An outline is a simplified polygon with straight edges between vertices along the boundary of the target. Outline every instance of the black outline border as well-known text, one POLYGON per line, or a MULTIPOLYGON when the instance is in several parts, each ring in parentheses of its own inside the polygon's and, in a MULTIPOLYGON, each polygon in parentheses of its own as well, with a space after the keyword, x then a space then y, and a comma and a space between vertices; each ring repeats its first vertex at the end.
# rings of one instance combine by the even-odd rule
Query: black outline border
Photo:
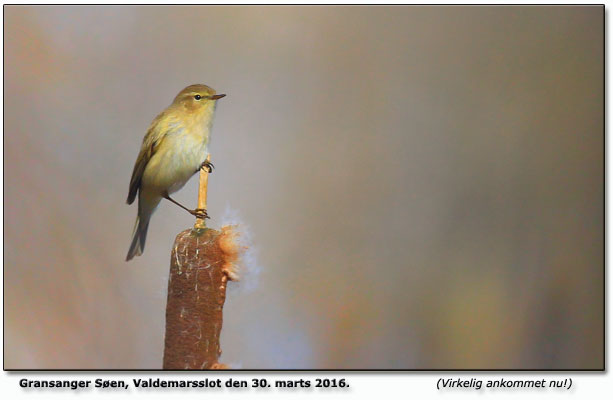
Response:
MULTIPOLYGON (((103 4, 72 4, 62 3, 40 4, 26 4, 4 3, 3 8, 3 110, 3 150, 5 145, 4 134, 5 130, 4 121, 5 110, 4 101, 5 96, 4 83, 5 50, 4 11, 9 6, 39 7, 58 6, 128 6, 132 7, 136 6, 149 7, 154 6, 165 7, 170 6, 175 7, 190 6, 195 7, 218 6, 234 7, 267 6, 314 6, 323 7, 327 6, 364 7, 392 6, 399 7, 415 6, 428 7, 468 7, 472 6, 493 7, 592 7, 597 6, 602 7, 603 29, 603 164, 603 258, 603 368, 589 369, 236 369, 212 370, 116 369, 9 369, 5 368, 4 352, 3 356, 3 370, 7 372, 48 372, 60 374, 64 372, 150 372, 167 374, 169 372, 196 373, 231 373, 276 372, 290 373, 301 372, 367 372, 390 372, 400 374, 408 372, 542 372, 550 373, 561 372, 606 372, 607 350, 606 330, 607 322, 606 306, 607 296, 606 288, 607 236, 606 228, 607 206, 606 202, 608 189, 606 180, 607 176, 606 140, 607 117, 606 112, 607 98, 606 94, 607 84, 606 74, 607 70, 607 57, 606 48, 607 42, 606 5, 601 3, 571 4, 514 4, 510 3, 470 4, 450 4, 446 3, 436 4, 341 4, 337 3, 329 4, 272 4, 268 3, 250 4, 187 4, 183 3, 175 4, 157 4, 151 3, 135 4, 119 4, 115 3, 103 4)), ((4 278, 4 255, 3 258, 3 348, 6 347, 4 304, 5 283, 4 278)), ((5 187, 3 169, 3 192, 5 187)), ((3 233, 6 226, 3 218, 3 233)), ((3 216, 5 210, 3 202, 3 216)))

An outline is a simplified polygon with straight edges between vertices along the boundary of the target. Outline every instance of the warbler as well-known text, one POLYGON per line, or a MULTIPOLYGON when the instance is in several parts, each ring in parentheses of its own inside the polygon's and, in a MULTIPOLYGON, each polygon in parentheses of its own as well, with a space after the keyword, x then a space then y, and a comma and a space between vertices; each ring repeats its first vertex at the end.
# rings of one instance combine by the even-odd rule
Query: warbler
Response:
POLYGON ((143 252, 150 219, 163 197, 200 218, 208 218, 206 210, 200 209, 190 210, 172 199, 169 195, 182 188, 189 179, 202 168, 207 168, 211 173, 213 165, 207 161, 209 140, 217 101, 226 94, 216 94, 215 90, 203 84, 194 84, 185 88, 177 95, 172 103, 153 120, 143 140, 140 152, 135 163, 129 187, 127 203, 132 205, 138 193, 138 212, 126 261, 143 252))

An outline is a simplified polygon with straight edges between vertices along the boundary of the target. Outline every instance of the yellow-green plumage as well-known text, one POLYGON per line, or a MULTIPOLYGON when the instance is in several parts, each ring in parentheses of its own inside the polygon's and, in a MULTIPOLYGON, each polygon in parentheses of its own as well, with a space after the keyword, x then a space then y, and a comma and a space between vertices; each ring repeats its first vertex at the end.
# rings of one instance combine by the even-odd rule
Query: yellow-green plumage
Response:
POLYGON ((199 169, 208 156, 208 145, 217 99, 224 95, 219 95, 211 88, 205 85, 191 85, 182 90, 176 97, 171 105, 156 117, 151 124, 143 140, 140 152, 133 170, 127 201, 130 205, 135 199, 138 192, 139 199, 138 214, 134 229, 132 243, 128 252, 127 260, 143 253, 149 220, 162 198, 179 190, 199 169))

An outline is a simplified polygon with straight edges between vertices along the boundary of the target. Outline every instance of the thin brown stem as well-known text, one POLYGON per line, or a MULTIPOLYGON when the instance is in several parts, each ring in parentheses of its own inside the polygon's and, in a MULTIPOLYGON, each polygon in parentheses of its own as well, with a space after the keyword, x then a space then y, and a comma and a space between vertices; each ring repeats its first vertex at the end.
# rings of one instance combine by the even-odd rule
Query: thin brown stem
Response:
MULTIPOLYGON (((199 209, 206 210, 207 204, 207 195, 208 179, 209 171, 207 167, 201 167, 200 171, 199 182, 198 200, 197 207, 199 209)), ((197 216, 194 228, 206 228, 205 218, 201 218, 197 216)), ((210 155, 208 155, 206 161, 208 163, 210 163, 210 155)), ((204 166, 207 164, 202 164, 204 166)))

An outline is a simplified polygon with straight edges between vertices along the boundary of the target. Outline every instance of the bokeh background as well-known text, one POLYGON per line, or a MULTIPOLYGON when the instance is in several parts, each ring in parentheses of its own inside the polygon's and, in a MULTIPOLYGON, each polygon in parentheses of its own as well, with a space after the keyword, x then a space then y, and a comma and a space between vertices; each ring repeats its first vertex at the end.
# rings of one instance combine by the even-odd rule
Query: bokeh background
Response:
MULTIPOLYGON (((209 185, 211 225, 238 218, 251 235, 252 253, 242 282, 231 287, 225 308, 221 360, 236 368, 603 368, 603 230, 604 218, 603 151, 603 7, 268 7, 4 6, 4 368, 160 368, 163 348, 165 298, 171 248, 175 235, 193 224, 192 216, 164 201, 152 220, 145 254, 129 263, 124 262, 137 208, 125 204, 130 176, 143 135, 151 120, 189 83, 206 83, 228 96, 219 102, 211 149, 216 168, 209 185)), ((196 177, 175 198, 185 204, 196 205, 196 177)))

